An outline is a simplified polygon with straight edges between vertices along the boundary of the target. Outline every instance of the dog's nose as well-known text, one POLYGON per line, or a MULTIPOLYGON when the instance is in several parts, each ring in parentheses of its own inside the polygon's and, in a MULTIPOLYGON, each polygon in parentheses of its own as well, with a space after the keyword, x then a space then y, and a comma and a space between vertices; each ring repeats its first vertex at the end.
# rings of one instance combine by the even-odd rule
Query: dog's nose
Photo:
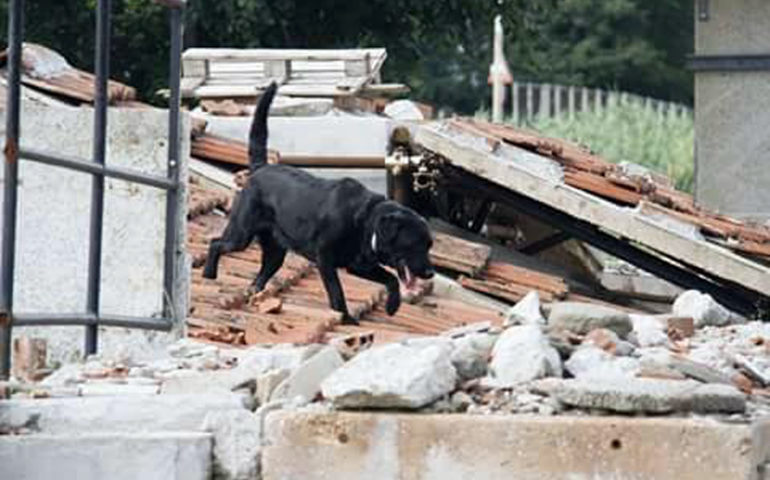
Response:
POLYGON ((430 279, 434 276, 435 272, 435 270, 431 269, 429 269, 424 272, 424 278, 426 279, 430 279))

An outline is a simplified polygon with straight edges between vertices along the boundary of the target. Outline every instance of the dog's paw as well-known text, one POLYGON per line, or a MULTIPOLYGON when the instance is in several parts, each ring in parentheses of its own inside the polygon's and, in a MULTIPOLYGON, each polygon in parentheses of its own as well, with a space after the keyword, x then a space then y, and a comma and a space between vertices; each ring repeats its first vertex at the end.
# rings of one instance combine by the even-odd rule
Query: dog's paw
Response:
POLYGON ((344 325, 359 325, 359 321, 353 317, 346 313, 346 314, 343 315, 341 323, 344 325))
POLYGON ((401 298, 399 293, 397 290, 389 293, 386 303, 386 311, 388 315, 392 315, 396 313, 400 306, 401 302, 401 298))

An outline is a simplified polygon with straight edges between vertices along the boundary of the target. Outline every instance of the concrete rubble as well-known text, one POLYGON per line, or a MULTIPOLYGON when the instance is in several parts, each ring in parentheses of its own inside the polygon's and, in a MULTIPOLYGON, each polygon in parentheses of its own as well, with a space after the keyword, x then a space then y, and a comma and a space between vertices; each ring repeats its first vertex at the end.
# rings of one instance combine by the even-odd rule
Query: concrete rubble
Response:
POLYGON ((361 353, 344 366, 328 377, 322 384, 323 395, 335 405, 344 408, 420 408, 448 394, 454 389, 457 377, 457 373, 450 360, 452 345, 447 339, 434 342, 399 343, 376 347, 361 353))
POLYGON ((473 416, 602 417, 609 415, 648 415, 699 418, 748 425, 770 414, 770 326, 759 322, 697 327, 691 337, 666 327, 669 316, 630 315, 607 308, 562 302, 541 307, 536 295, 527 295, 506 328, 484 321, 453 328, 441 334, 372 345, 353 350, 344 342, 300 346, 284 345, 233 348, 184 338, 168 347, 165 355, 150 359, 92 357, 82 363, 64 365, 39 383, 13 382, 4 385, 11 398, 0 403, 0 442, 17 455, 29 455, 28 449, 58 445, 73 436, 82 446, 102 437, 106 453, 128 440, 151 446, 165 439, 177 448, 156 453, 166 472, 189 471, 189 478, 236 479, 276 478, 264 473, 265 426, 280 410, 322 415, 335 410, 410 410, 423 413, 464 414, 473 416), (210 460, 197 459, 185 467, 175 459, 210 450, 210 460), (555 347, 560 338, 571 345, 568 355, 555 347), (567 332, 563 337, 551 335, 550 331, 567 332))

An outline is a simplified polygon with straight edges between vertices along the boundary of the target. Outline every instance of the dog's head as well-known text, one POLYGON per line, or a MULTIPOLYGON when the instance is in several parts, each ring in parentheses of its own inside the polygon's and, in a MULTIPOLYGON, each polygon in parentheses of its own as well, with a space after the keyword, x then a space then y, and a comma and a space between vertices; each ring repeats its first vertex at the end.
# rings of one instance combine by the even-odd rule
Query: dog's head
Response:
POLYGON ((372 246, 381 262, 395 269, 401 281, 409 288, 413 286, 415 277, 430 279, 435 274, 429 258, 429 251, 433 243, 427 223, 415 212, 407 208, 394 204, 377 219, 375 226, 375 235, 372 246))

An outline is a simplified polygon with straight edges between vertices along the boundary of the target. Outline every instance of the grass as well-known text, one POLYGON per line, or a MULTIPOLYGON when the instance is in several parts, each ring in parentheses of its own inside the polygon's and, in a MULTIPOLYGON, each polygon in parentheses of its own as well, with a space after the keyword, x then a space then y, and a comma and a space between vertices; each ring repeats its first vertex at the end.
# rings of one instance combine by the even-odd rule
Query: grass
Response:
MULTIPOLYGON (((607 160, 616 163, 627 161, 639 164, 668 176, 680 190, 692 192, 693 184, 694 152, 693 154, 694 128, 692 115, 688 113, 679 115, 658 113, 637 102, 623 102, 612 104, 598 111, 578 112, 571 120, 567 115, 551 118, 537 118, 526 126, 547 136, 565 139, 584 145, 607 160)), ((480 111, 477 115, 489 117, 487 112, 480 111)))

